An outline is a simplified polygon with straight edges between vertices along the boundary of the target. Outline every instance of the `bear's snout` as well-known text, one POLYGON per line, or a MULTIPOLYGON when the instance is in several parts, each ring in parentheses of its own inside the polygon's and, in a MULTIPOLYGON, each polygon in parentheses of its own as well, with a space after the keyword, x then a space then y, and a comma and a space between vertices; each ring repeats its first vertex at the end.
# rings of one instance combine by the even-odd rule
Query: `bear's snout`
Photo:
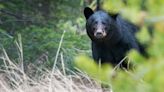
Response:
POLYGON ((95 37, 98 38, 103 38, 103 33, 101 32, 97 32, 96 34, 95 32, 95 37))
POLYGON ((106 35, 105 31, 98 31, 94 33, 94 36, 99 39, 104 38, 106 35))

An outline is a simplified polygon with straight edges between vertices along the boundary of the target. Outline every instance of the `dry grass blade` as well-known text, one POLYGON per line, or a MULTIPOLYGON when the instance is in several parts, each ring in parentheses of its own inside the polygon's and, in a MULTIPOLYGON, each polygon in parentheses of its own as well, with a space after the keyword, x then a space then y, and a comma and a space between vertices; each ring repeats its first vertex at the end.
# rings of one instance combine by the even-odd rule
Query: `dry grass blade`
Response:
POLYGON ((2 49, 2 55, 0 56, 0 60, 3 61, 4 65, 0 70, 1 74, 0 75, 0 92, 102 92, 101 86, 93 80, 87 75, 82 72, 76 72, 72 71, 65 67, 64 63, 63 54, 61 53, 58 52, 60 52, 61 44, 62 44, 65 31, 64 31, 60 41, 59 45, 55 59, 54 65, 52 70, 51 71, 47 69, 46 68, 43 72, 43 69, 37 69, 37 66, 32 66, 36 68, 31 68, 37 70, 30 70, 28 71, 33 71, 40 70, 38 71, 42 74, 41 75, 36 73, 34 76, 33 74, 31 78, 30 75, 26 75, 29 74, 24 72, 23 59, 23 50, 22 46, 21 39, 17 42, 16 43, 19 53, 19 62, 21 62, 21 68, 20 65, 11 60, 5 50, 6 49, 2 49), (59 54, 61 54, 60 55, 62 70, 58 69, 57 65, 56 67, 57 59, 59 54), (65 71, 68 70, 70 70, 68 71, 74 74, 72 75, 67 75, 65 71))

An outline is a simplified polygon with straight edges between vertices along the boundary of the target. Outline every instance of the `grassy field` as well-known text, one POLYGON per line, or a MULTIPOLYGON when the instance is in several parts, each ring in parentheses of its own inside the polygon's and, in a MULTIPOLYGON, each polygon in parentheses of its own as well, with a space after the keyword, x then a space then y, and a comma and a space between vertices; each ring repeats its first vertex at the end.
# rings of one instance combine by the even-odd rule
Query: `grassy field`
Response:
MULTIPOLYGON (((29 67, 25 70, 24 71, 24 66, 22 65, 23 61, 19 61, 22 63, 18 64, 14 63, 8 56, 5 50, 3 50, 3 54, 1 55, 0 59, 3 60, 4 65, 0 70, 1 71, 0 78, 0 92, 102 92, 102 88, 101 88, 100 84, 99 84, 88 76, 88 75, 82 72, 77 72, 70 70, 66 67, 64 65, 64 61, 61 61, 62 66, 63 67, 59 69, 59 68, 55 66, 55 62, 54 65, 54 66, 51 70, 49 69, 39 67, 33 64, 30 64, 26 67, 29 67), (65 71, 67 71, 66 70, 72 73, 71 75, 67 75, 65 71)), ((18 59, 21 60, 23 60, 23 58, 18 59)))

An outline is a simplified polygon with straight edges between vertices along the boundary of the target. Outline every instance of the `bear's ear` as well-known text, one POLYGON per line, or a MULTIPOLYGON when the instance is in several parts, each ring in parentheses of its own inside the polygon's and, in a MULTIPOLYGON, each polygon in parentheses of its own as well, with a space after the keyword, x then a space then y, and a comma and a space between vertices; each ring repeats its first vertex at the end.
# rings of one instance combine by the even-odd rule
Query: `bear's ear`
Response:
POLYGON ((84 11, 84 15, 87 20, 93 13, 94 13, 92 9, 88 7, 85 7, 84 11))
POLYGON ((119 13, 113 14, 109 13, 111 14, 109 14, 115 21, 117 17, 118 17, 119 13))

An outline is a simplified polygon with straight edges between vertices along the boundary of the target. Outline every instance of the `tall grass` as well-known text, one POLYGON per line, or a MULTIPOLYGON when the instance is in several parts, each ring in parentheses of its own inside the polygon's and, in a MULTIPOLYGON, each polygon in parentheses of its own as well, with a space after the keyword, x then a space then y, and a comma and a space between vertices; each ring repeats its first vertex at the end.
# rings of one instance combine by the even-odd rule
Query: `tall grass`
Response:
POLYGON ((54 66, 50 69, 42 68, 33 64, 30 64, 26 66, 28 68, 25 68, 23 56, 23 50, 21 40, 21 36, 17 37, 19 38, 18 41, 15 42, 18 49, 18 54, 19 56, 18 63, 14 62, 16 61, 11 59, 10 58, 6 52, 5 49, 2 48, 2 53, 0 56, 1 61, 3 62, 3 66, 0 69, 0 92, 100 92, 104 91, 98 83, 90 78, 89 76, 79 71, 80 72, 76 72, 72 71, 65 67, 64 62, 63 55, 61 51, 60 53, 60 47, 61 47, 64 35, 65 32, 64 32, 61 38, 56 56, 55 55, 54 66), (62 67, 62 70, 61 68, 59 69, 56 65, 56 63, 60 63, 62 67), (72 75, 67 75, 65 72, 66 70, 72 73, 72 75), (59 54, 61 58, 60 62, 57 61, 59 56, 59 54))

